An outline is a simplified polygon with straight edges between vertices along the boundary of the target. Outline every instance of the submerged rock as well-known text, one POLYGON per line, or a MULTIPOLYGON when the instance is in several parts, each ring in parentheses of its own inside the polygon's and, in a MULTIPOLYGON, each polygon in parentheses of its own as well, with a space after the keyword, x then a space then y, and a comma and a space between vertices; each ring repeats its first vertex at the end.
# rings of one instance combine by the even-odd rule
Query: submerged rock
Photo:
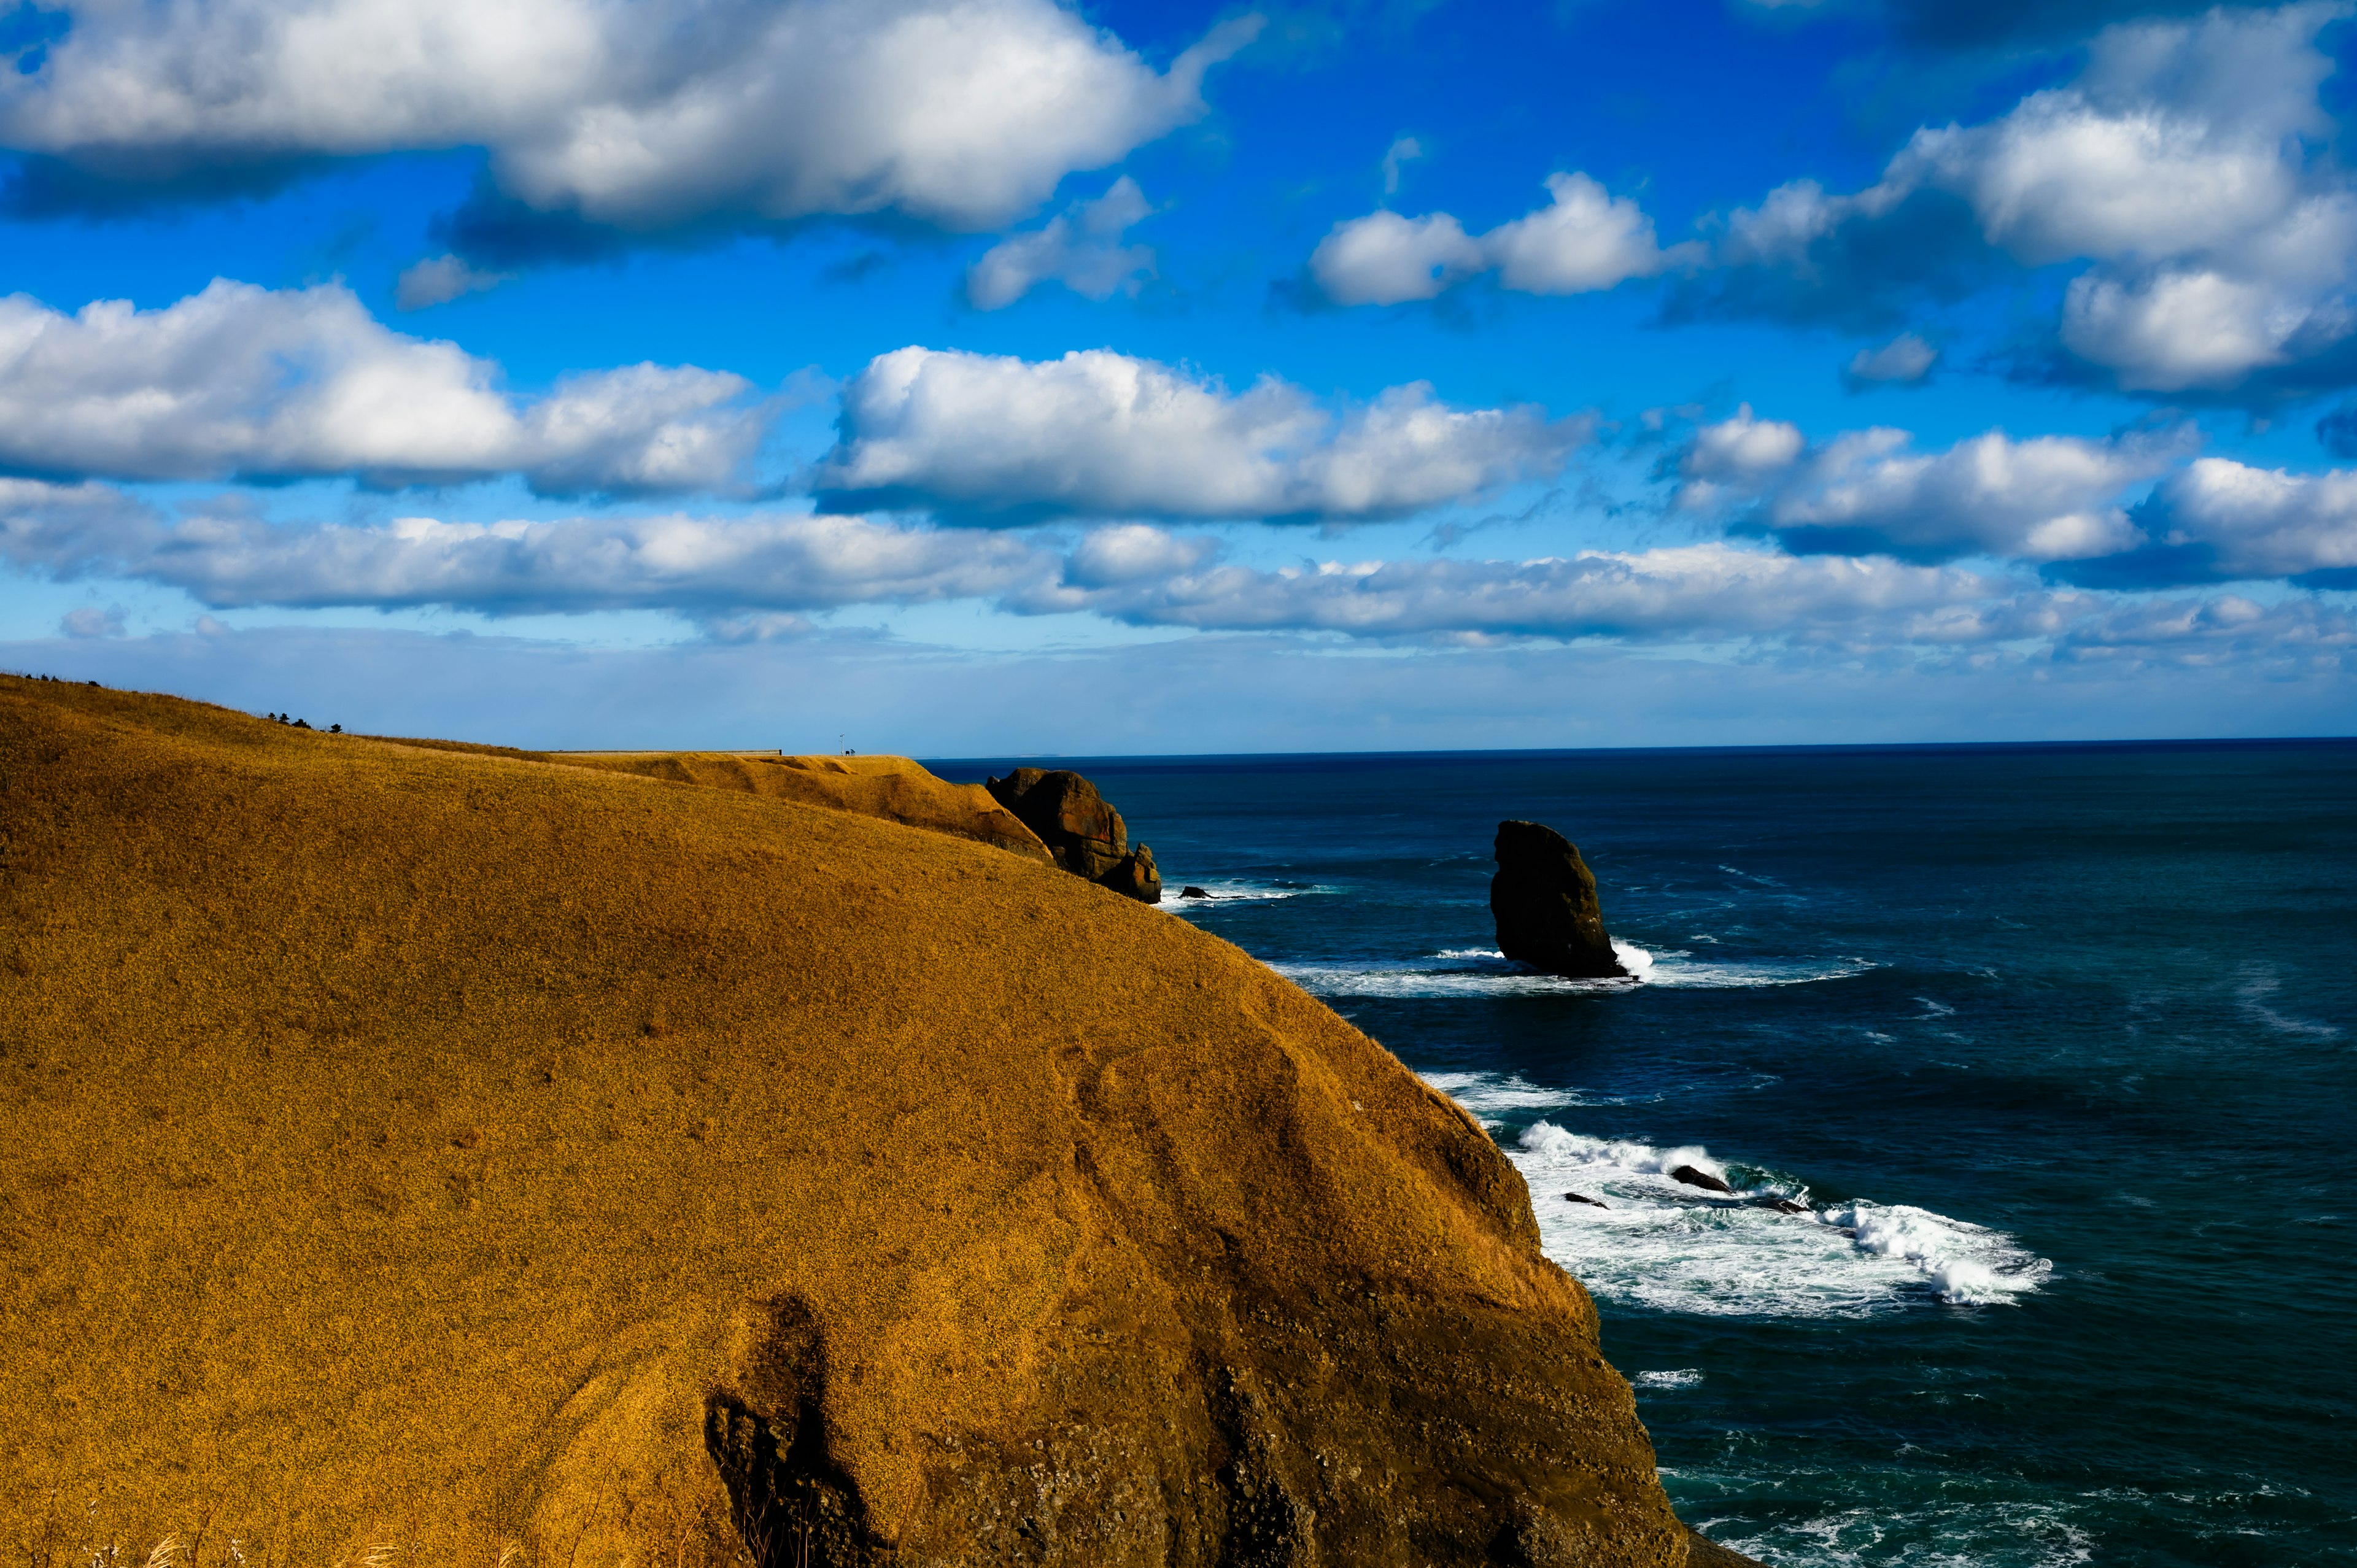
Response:
POLYGON ((1577 1192, 1567 1191, 1563 1195, 1565 1200, 1609 1209, 1610 1206, 1600 1200, 1577 1192))
POLYGON ((1680 1165, 1670 1173, 1674 1180, 1682 1184, 1722 1194, 1732 1195, 1733 1189, 1727 1182, 1690 1165, 1680 1165))
POLYGON ((1493 844, 1498 869, 1491 883, 1491 902, 1500 950, 1506 958, 1569 978, 1624 978, 1628 972, 1618 961, 1601 918, 1594 877, 1573 844, 1556 831, 1533 822, 1501 821, 1493 844))
POLYGON ((1803 1214, 1813 1212, 1808 1206, 1795 1201, 1780 1197, 1768 1197, 1756 1200, 1756 1206, 1770 1209, 1784 1214, 1803 1214))
POLYGON ((1086 778, 1071 770, 1020 768, 986 782, 987 792, 1043 842, 1057 864, 1069 872, 1146 903, 1159 903, 1162 886, 1149 847, 1141 844, 1132 851, 1122 817, 1086 778))

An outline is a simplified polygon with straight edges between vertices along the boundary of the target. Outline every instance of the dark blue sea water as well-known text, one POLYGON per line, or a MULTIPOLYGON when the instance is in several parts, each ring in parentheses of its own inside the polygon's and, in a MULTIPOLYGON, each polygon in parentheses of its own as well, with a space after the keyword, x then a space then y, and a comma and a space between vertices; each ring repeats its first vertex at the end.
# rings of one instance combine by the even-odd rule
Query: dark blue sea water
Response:
MULTIPOLYGON (((2357 742, 1076 760, 1156 850, 1171 892, 1190 881, 1229 897, 1183 912, 1316 992, 1478 1114, 1529 1178, 1549 1251, 1597 1295, 1609 1358, 1631 1377, 1674 1500, 1706 1532, 1775 1564, 2357 1564, 2357 1197, 2347 1186, 2357 1138, 2357 742), (1486 905, 1491 832, 1506 816, 1550 822, 1577 843, 1598 875, 1611 933, 1652 963, 1638 983, 1587 986, 1520 973, 1497 957, 1486 905), (1739 1192, 1805 1200, 1810 1216, 1726 1204, 1663 1174, 1682 1161, 1722 1173, 1739 1192)), ((935 764, 967 779, 1005 764, 935 764)))

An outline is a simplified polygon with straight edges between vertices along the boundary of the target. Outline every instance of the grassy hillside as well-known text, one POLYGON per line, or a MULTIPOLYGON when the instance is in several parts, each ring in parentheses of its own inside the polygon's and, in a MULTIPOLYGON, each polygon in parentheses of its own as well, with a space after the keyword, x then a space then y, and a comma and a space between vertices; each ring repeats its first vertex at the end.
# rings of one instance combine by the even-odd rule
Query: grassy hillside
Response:
POLYGON ((46 1568, 109 1541, 141 1554, 172 1533, 203 1563, 308 1563, 696 1562, 739 1555, 732 1517, 759 1563, 1678 1563, 1684 1556, 1625 1385, 1598 1358, 1586 1294, 1540 1257, 1522 1183, 1477 1127, 1352 1027, 1238 950, 1171 918, 997 847, 791 800, 516 757, 298 732, 199 703, 0 678, 0 1546, 46 1568))
POLYGON ((910 758, 887 756, 765 756, 738 754, 577 753, 553 755, 551 760, 655 779, 743 791, 847 811, 985 842, 1045 864, 1053 864, 1049 851, 1034 832, 980 786, 953 784, 936 778, 910 758))

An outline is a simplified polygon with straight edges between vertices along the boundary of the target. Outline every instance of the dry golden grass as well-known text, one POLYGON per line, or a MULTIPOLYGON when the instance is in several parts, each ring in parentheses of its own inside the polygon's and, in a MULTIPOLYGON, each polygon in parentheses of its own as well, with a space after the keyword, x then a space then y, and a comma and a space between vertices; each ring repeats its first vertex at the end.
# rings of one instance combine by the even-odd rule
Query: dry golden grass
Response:
POLYGON ((957 785, 940 779, 909 758, 888 756, 757 756, 707 753, 548 754, 548 759, 582 767, 762 795, 855 812, 990 843, 1044 864, 1052 864, 1052 855, 1036 834, 979 785, 957 785))
POLYGON ((1479 1130, 1368 1038, 1234 949, 1163 914, 992 846, 791 800, 518 757, 307 733, 173 699, 0 678, 0 1542, 38 1568, 171 1554, 185 1568, 320 1564, 686 1564, 736 1552, 716 1455, 737 1465, 779 1509, 831 1509, 814 1562, 1279 1563, 1474 1562, 1508 1535, 1531 1562, 1671 1563, 1684 1558, 1625 1386, 1598 1359, 1586 1295, 1539 1256, 1523 1185, 1479 1130))

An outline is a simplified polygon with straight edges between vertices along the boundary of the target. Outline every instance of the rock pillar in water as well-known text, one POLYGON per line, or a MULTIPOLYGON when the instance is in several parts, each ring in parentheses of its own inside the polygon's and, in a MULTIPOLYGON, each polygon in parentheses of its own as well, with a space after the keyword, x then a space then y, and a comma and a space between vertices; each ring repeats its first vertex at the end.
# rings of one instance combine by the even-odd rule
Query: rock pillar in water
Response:
POLYGON ((1062 869, 1150 905, 1161 902, 1161 883, 1149 846, 1129 847, 1125 822, 1087 779, 1071 770, 1018 768, 1004 778, 991 778, 985 786, 991 795, 1039 837, 1062 869))
POLYGON ((1491 884, 1491 901, 1500 950, 1508 958, 1571 979, 1625 977, 1602 922, 1594 877, 1573 844, 1552 828, 1530 822, 1508 821, 1500 823, 1493 848, 1498 868, 1491 884))

